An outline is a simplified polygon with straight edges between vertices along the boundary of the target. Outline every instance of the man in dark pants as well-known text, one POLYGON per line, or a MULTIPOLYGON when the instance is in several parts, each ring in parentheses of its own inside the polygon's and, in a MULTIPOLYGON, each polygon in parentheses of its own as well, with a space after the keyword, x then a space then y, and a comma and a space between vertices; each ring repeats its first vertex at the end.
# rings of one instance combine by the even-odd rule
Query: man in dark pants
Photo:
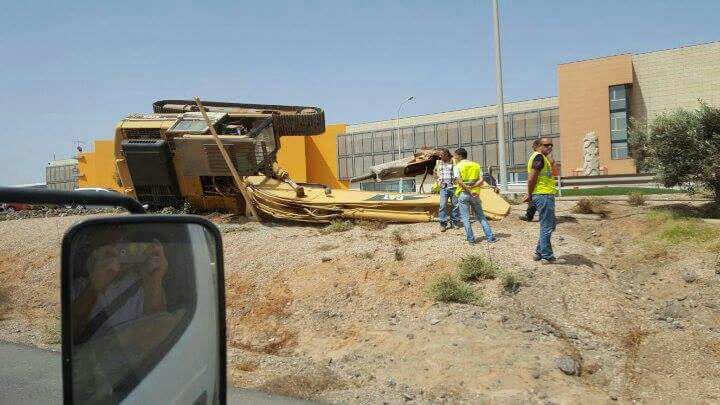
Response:
POLYGON ((539 213, 540 225, 540 234, 534 257, 535 261, 541 261, 545 264, 555 263, 556 259, 552 250, 551 237, 556 225, 555 214, 555 196, 557 192, 556 181, 552 173, 552 162, 550 157, 553 146, 552 141, 548 138, 541 138, 539 147, 530 157, 527 164, 527 169, 529 175, 527 189, 528 194, 523 201, 528 203, 533 202, 539 213))

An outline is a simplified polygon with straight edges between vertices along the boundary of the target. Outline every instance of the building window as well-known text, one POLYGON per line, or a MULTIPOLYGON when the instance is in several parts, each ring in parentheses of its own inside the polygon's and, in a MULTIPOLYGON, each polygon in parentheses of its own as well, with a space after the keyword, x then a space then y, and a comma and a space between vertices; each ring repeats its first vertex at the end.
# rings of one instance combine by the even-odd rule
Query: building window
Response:
POLYGON ((628 105, 627 100, 627 89, 625 85, 618 86, 610 86, 610 111, 627 110, 628 105))
POLYGON ((628 93, 628 85, 618 85, 609 87, 610 127, 611 151, 611 160, 628 159, 628 116, 629 112, 628 93))
POLYGON ((628 149, 627 142, 613 142, 611 148, 611 159, 628 159, 628 149))
POLYGON ((627 114, 624 110, 619 112, 611 112, 611 141, 627 141, 627 114))

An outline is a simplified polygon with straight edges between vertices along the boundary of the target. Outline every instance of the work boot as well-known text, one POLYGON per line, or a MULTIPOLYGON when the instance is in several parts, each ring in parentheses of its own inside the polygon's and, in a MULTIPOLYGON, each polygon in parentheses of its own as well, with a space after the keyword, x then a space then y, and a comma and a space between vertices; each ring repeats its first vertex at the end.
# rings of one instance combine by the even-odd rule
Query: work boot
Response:
POLYGON ((541 263, 545 265, 552 264, 556 263, 557 259, 554 257, 549 257, 551 258, 547 258, 541 259, 541 263))
POLYGON ((445 232, 447 230, 452 228, 452 225, 448 225, 443 223, 440 223, 440 230, 441 232, 445 232))
POLYGON ((526 222, 531 222, 532 220, 527 218, 527 216, 525 215, 521 215, 520 214, 519 219, 526 222))
POLYGON ((535 254, 533 258, 533 261, 539 261, 543 258, 540 255, 536 254, 535 254))

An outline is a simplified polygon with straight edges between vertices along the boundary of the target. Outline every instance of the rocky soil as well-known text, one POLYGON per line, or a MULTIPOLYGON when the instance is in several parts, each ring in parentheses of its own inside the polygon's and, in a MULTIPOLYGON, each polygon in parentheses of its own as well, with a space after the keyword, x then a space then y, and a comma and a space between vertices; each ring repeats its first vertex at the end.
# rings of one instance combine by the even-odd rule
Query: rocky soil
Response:
MULTIPOLYGON (((554 241, 558 264, 544 265, 531 261, 539 224, 520 222, 515 215, 490 223, 501 240, 495 244, 466 245, 461 229, 440 233, 436 224, 390 225, 386 227, 364 224, 340 233, 323 233, 320 228, 272 223, 220 224, 225 244, 229 380, 235 386, 330 402, 509 402, 556 403, 632 401, 655 402, 720 402, 720 276, 717 268, 720 245, 709 239, 702 246, 681 240, 666 244, 656 237, 662 223, 648 215, 649 207, 634 208, 618 203, 609 204, 610 214, 605 220, 569 216, 571 201, 558 205, 560 221, 554 241), (479 254, 495 262, 503 271, 519 275, 524 283, 516 293, 505 292, 497 279, 472 284, 484 296, 481 304, 438 303, 429 298, 427 288, 440 274, 456 271, 458 261, 467 254, 479 254)), ((0 339, 58 349, 59 336, 59 244, 64 230, 82 216, 8 220, 0 223, 0 339)))

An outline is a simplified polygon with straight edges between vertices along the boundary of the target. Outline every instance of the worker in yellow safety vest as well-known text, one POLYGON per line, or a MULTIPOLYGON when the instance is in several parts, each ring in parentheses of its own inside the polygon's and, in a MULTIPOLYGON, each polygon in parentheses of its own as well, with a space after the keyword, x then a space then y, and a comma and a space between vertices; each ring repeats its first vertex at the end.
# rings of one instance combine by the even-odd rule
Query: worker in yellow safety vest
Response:
POLYGON ((548 264, 556 261, 551 244, 551 236, 556 227, 555 210, 555 196, 557 192, 556 180, 553 176, 553 163, 551 155, 553 144, 549 138, 541 138, 538 148, 531 154, 527 164, 528 175, 527 194, 523 201, 535 206, 539 214, 540 228, 540 234, 534 257, 534 260, 548 264))
POLYGON ((476 243, 470 220, 471 211, 474 211, 477 219, 484 231, 486 239, 490 244, 497 240, 492 231, 482 209, 482 205, 479 195, 481 187, 484 183, 482 169, 478 163, 467 160, 467 152, 464 148, 460 148, 455 151, 454 156, 456 163, 455 168, 456 190, 455 192, 458 197, 458 206, 461 220, 465 230, 467 240, 471 245, 476 243))

